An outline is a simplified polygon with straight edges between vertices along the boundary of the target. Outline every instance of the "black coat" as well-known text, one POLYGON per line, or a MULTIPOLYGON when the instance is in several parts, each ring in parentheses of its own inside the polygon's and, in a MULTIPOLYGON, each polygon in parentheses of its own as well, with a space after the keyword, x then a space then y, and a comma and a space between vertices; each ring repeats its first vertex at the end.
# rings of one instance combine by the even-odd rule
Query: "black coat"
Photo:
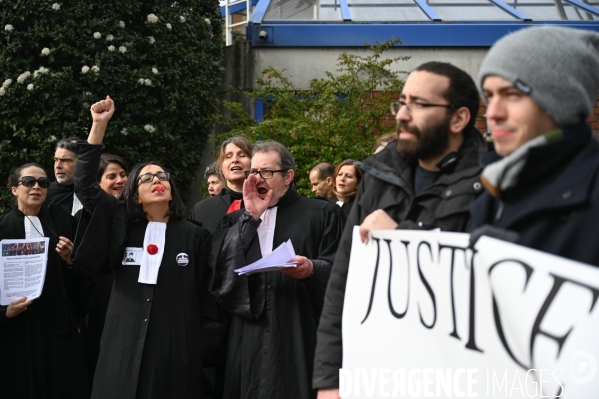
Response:
MULTIPOLYGON (((58 242, 58 235, 73 239, 74 231, 70 214, 60 205, 42 206, 38 216, 42 225, 44 236, 49 237, 48 260, 46 274, 42 294, 22 313, 11 319, 6 319, 6 307, 0 307, 0 377, 1 397, 6 398, 44 399, 89 398, 89 384, 82 344, 78 331, 76 308, 78 307, 77 288, 80 276, 75 268, 69 269, 54 249, 58 242)), ((11 212, 0 216, 0 239, 25 239, 24 214, 15 208, 11 212)))
POLYGON ((215 247, 220 248, 217 236, 222 238, 222 256, 213 250, 212 262, 215 268, 211 289, 230 316, 230 332, 227 356, 224 398, 302 399, 315 398, 315 392, 310 388, 315 342, 315 333, 322 306, 325 289, 342 230, 343 217, 339 208, 334 203, 301 197, 292 186, 279 201, 273 243, 273 250, 290 238, 297 255, 307 256, 314 264, 314 275, 300 281, 278 271, 257 273, 249 276, 239 276, 232 270, 252 263, 262 257, 257 232, 258 223, 245 211, 238 211, 224 219, 223 224, 230 227, 224 236, 215 235, 215 247))
POLYGON ((58 204, 66 208, 70 212, 72 211, 74 191, 74 184, 65 185, 55 181, 50 184, 48 189, 45 204, 49 205, 52 204, 58 204))
MULTIPOLYGON (((594 265, 599 265, 599 247, 594 239, 599 219, 599 145, 592 137, 591 130, 585 122, 562 129, 565 135, 562 140, 540 147, 531 148, 517 185, 496 199, 486 192, 473 203, 471 210, 475 228, 487 224, 519 233, 518 244, 594 265)), ((489 154, 487 161, 496 160, 496 154, 489 154)))
MULTIPOLYGON (((213 197, 197 202, 187 215, 187 219, 194 221, 206 229, 212 234, 216 231, 218 225, 226 214, 229 208, 234 200, 242 200, 243 197, 242 193, 236 192, 226 187, 221 190, 219 194, 213 197)), ((243 201, 241 203, 241 208, 244 208, 243 201)))
POLYGON ((101 274, 116 270, 114 284, 109 303, 91 398, 104 399, 155 399, 170 398, 195 399, 203 397, 201 371, 205 350, 202 313, 205 298, 210 298, 203 278, 211 244, 210 235, 206 230, 190 222, 171 217, 166 228, 164 253, 156 285, 138 283, 139 265, 122 266, 123 246, 142 248, 147 221, 133 222, 123 218, 118 201, 98 187, 95 178, 102 147, 80 143, 75 174, 77 195, 82 201, 84 209, 76 242, 78 247, 74 257, 84 260, 82 264, 92 273, 101 274), (177 263, 176 257, 183 253, 187 254, 189 262, 185 265, 177 263))
POLYGON ((324 306, 318 330, 313 382, 313 388, 335 388, 339 386, 338 374, 342 364, 342 351, 341 322, 354 225, 360 225, 367 216, 378 209, 382 209, 400 224, 398 228, 409 229, 426 229, 439 228, 444 231, 467 231, 470 224, 469 206, 473 199, 483 191, 479 176, 482 169, 479 165, 479 159, 487 150, 487 146, 482 137, 475 129, 465 134, 464 141, 458 152, 458 158, 453 169, 444 171, 434 183, 415 196, 412 183, 415 165, 406 162, 397 151, 395 143, 388 144, 384 150, 366 159, 362 166, 365 173, 349 216, 335 260, 326 293, 324 306))
MULTIPOLYGON (((356 197, 356 195, 352 195, 346 202, 344 202, 342 207, 340 207, 343 214, 344 214, 346 220, 348 218, 351 210, 354 204, 356 197)), ((334 203, 337 204, 337 200, 334 201, 334 203)))

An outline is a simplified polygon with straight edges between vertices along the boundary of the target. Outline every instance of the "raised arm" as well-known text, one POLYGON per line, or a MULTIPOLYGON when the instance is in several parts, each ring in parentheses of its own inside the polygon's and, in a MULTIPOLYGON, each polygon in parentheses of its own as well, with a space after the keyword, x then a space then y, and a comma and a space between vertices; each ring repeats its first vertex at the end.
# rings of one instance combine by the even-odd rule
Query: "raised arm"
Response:
POLYGON ((93 123, 87 140, 89 144, 98 145, 102 143, 107 125, 115 111, 114 102, 108 95, 105 100, 102 100, 92 105, 90 109, 93 123))
POLYGON ((99 166, 102 149, 102 143, 107 125, 113 114, 115 109, 113 101, 108 95, 105 100, 97 102, 91 106, 90 110, 93 122, 88 138, 87 143, 79 143, 78 147, 77 162, 75 168, 75 192, 84 207, 88 212, 92 213, 94 208, 103 192, 98 183, 96 177, 99 166))

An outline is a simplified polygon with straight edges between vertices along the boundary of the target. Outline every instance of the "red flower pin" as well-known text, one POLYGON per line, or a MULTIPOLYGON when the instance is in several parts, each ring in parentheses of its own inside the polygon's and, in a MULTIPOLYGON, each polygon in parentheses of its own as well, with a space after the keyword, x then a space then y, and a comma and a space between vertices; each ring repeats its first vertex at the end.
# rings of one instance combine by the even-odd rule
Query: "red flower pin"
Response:
POLYGON ((152 244, 151 244, 147 246, 147 251, 150 255, 154 255, 158 253, 158 247, 156 245, 152 244))

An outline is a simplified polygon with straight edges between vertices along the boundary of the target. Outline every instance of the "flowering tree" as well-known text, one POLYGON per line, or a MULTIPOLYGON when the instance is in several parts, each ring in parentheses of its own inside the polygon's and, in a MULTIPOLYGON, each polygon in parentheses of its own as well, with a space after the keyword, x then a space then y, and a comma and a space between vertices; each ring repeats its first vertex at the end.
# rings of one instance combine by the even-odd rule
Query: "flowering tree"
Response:
MULTIPOLYGON (((51 175, 55 141, 75 134, 84 138, 91 127, 90 104, 109 95, 115 100, 117 109, 106 134, 105 150, 123 156, 131 163, 152 159, 162 162, 172 173, 181 191, 187 193, 211 126, 208 121, 216 109, 216 86, 221 69, 222 37, 218 0, 185 0, 176 2, 155 0, 117 0, 107 3, 72 0, 68 2, 0 0, 0 172, 4 182, 15 167, 27 162, 37 162, 47 167, 51 175)), ((0 213, 8 209, 10 193, 3 189, 0 198, 0 213)))

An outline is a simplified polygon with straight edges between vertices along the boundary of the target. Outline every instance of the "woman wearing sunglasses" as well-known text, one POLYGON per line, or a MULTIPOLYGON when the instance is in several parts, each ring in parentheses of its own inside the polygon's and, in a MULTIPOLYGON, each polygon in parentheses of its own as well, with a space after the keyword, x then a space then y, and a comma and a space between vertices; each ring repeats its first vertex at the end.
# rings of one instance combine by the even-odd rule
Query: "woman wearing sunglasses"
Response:
MULTIPOLYGON (((15 300, 6 307, 0 307, 0 383, 3 398, 31 398, 35 397, 54 398, 89 398, 89 383, 82 345, 78 330, 76 310, 77 306, 76 292, 80 279, 79 272, 69 260, 75 228, 70 212, 59 205, 44 205, 50 181, 40 164, 29 163, 18 168, 9 176, 8 187, 16 199, 16 208, 0 217, 0 239, 34 239, 38 237, 49 237, 49 247, 46 273, 41 296, 34 300, 29 300, 25 297, 15 300)), ((17 254, 26 255, 30 248, 23 244, 17 254)))
POLYGON ((158 162, 148 162, 136 165, 132 170, 120 196, 120 202, 99 188, 96 177, 105 129, 114 111, 114 102, 109 97, 91 106, 93 122, 87 144, 80 143, 75 176, 75 189, 85 211, 78 231, 87 231, 82 237, 78 238, 75 259, 81 256, 87 269, 96 274, 105 274, 115 269, 115 278, 101 341, 99 357, 93 382, 92 397, 97 399, 138 398, 202 398, 201 370, 204 353, 202 310, 209 295, 204 282, 204 269, 208 261, 211 235, 204 229, 185 220, 185 209, 169 173, 158 162))

